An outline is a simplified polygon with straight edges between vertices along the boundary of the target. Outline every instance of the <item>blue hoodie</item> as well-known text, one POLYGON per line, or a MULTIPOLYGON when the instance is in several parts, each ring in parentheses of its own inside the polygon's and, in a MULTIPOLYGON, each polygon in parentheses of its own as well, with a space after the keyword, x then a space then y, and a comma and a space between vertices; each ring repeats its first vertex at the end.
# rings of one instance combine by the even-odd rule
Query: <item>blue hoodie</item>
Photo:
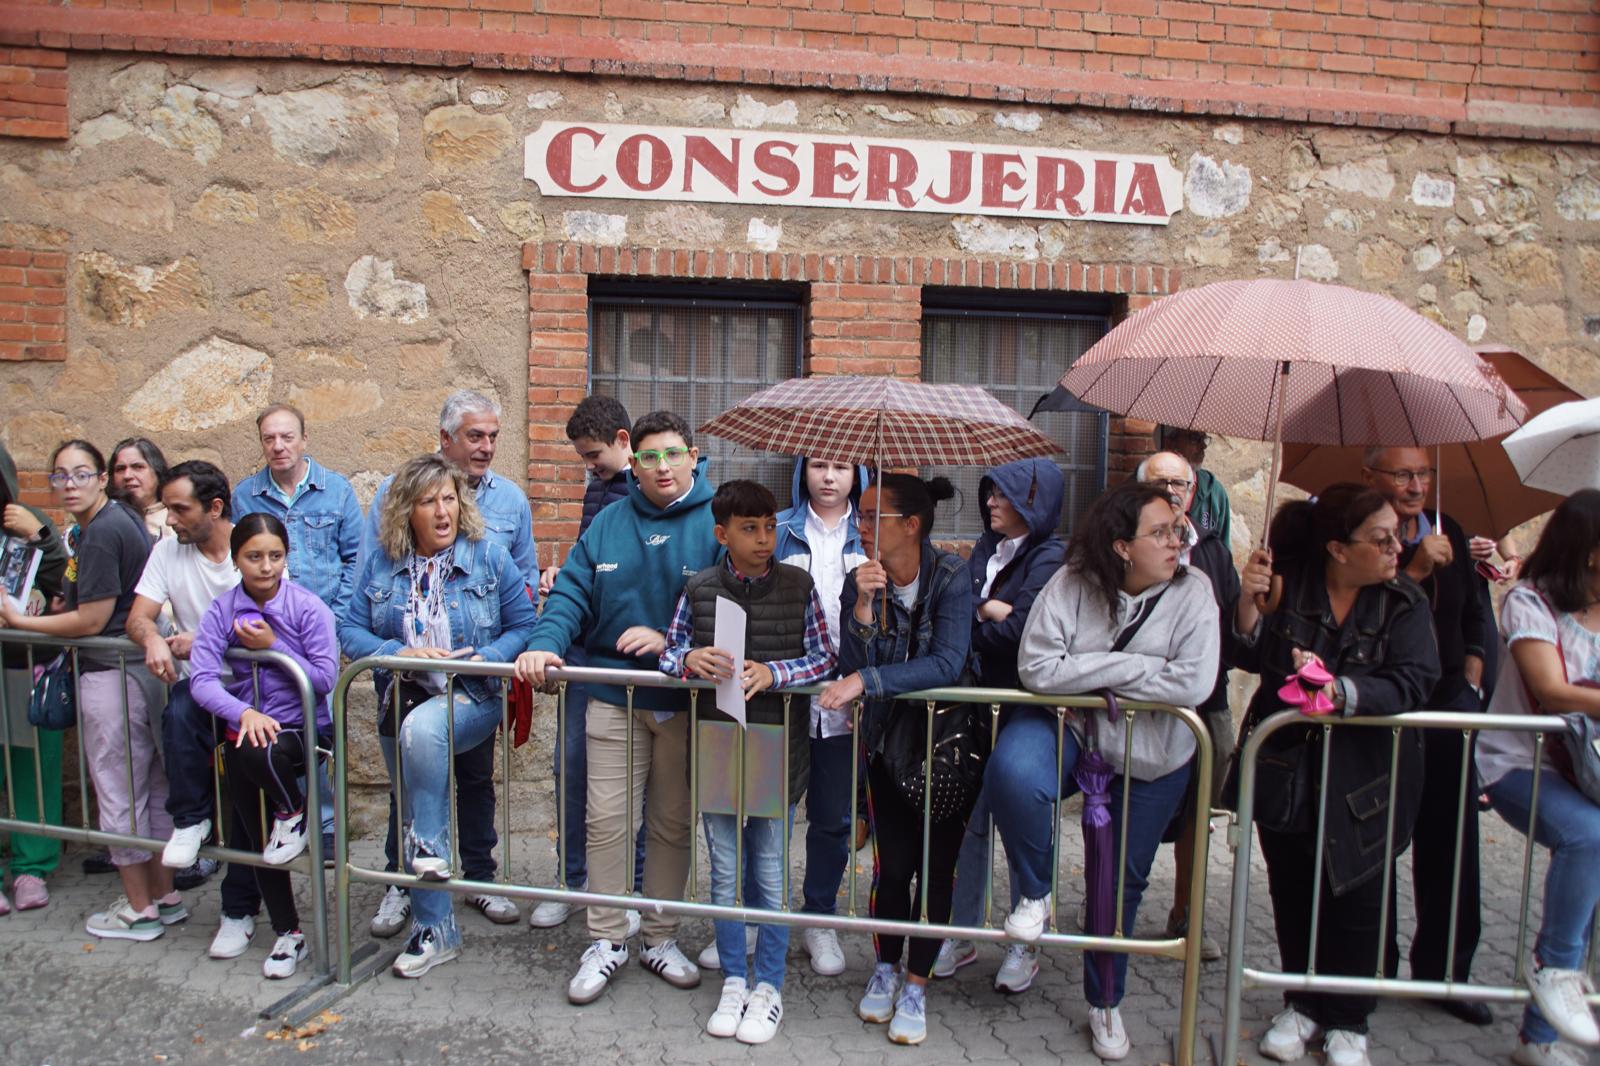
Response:
MULTIPOLYGON (((809 494, 804 474, 807 457, 801 456, 796 459, 793 474, 791 496, 792 505, 777 515, 778 530, 772 559, 778 562, 786 562, 804 569, 809 569, 810 548, 804 533, 808 515, 809 494)), ((860 540, 856 509, 861 495, 869 480, 869 470, 865 465, 858 465, 849 498, 853 509, 849 515, 844 551, 845 561, 844 568, 847 573, 866 559, 860 540)))
POLYGON ((1002 543, 1003 537, 989 528, 989 498, 991 486, 996 486, 1024 519, 1029 531, 1021 550, 997 575, 987 597, 1012 604, 1012 611, 1002 622, 974 621, 972 644, 978 681, 986 687, 1021 688, 1016 666, 1022 633, 1035 598, 1066 559, 1066 545, 1054 534, 1060 520, 1064 494, 1064 476, 1051 459, 1029 458, 992 468, 981 478, 978 495, 986 529, 975 544, 968 561, 974 611, 979 606, 988 563, 1002 543))
MULTIPOLYGON (((707 459, 699 459, 693 484, 687 496, 664 510, 648 500, 637 481, 630 480, 628 498, 600 511, 567 556, 527 646, 558 655, 580 640, 592 668, 657 670, 657 656, 625 657, 616 650, 616 642, 625 629, 640 624, 665 632, 672 619, 677 600, 688 578, 719 561, 722 551, 713 533, 714 523, 710 505, 715 489, 705 474, 707 459)), ((634 691, 634 707, 665 711, 687 710, 687 698, 682 691, 638 686, 634 691)), ((619 686, 587 684, 588 691, 598 699, 626 706, 626 690, 619 686)))

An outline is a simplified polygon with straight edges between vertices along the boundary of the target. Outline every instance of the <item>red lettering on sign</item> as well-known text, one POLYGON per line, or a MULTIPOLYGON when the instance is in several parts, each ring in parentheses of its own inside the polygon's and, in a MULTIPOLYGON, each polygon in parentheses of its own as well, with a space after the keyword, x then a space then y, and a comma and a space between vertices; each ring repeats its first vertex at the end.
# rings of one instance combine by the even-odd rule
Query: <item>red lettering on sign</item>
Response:
POLYGON ((918 169, 914 155, 908 149, 871 144, 868 149, 867 162, 867 202, 888 202, 891 192, 901 208, 911 208, 916 200, 908 190, 917 177, 918 169))
POLYGON ((1085 176, 1081 167, 1074 161, 1058 157, 1040 156, 1038 162, 1036 209, 1042 211, 1063 211, 1070 216, 1077 217, 1085 213, 1077 199, 1083 190, 1085 176))
POLYGON ((758 144, 754 154, 754 164, 761 172, 784 183, 780 185, 770 186, 759 180, 753 181, 753 188, 772 196, 786 196, 796 189, 800 181, 800 169, 792 159, 797 147, 794 143, 779 141, 769 141, 758 144), (780 149, 787 153, 787 157, 778 155, 780 149))
POLYGON ((1116 165, 1114 160, 1097 159, 1094 163, 1095 184, 1094 195, 1094 212, 1099 215, 1115 213, 1116 165))
POLYGON ((1020 169, 1022 165, 1022 156, 1015 154, 984 153, 982 160, 982 197, 981 202, 984 207, 1015 208, 1023 206, 1026 198, 1007 199, 1004 192, 1023 188, 1026 182, 1022 174, 1009 171, 1008 167, 1015 166, 1020 169))
POLYGON ((855 148, 848 144, 831 142, 818 142, 813 145, 813 167, 812 196, 816 198, 850 200, 854 193, 854 189, 837 190, 836 181, 853 182, 859 178, 859 170, 838 158, 843 155, 855 156, 855 148))
POLYGON ((692 187, 695 165, 699 165, 712 177, 719 181, 730 193, 738 194, 738 164, 740 138, 732 138, 730 155, 724 156, 707 137, 690 135, 685 138, 685 161, 683 192, 694 192, 692 187))
POLYGON ((947 205, 959 203, 966 200, 970 195, 972 184, 971 168, 974 152, 967 150, 952 149, 949 153, 949 176, 948 195, 941 196, 930 187, 926 198, 934 202, 947 205))
POLYGON ((651 191, 661 188, 670 176, 672 161, 669 149, 663 140, 653 135, 637 134, 623 141, 617 151, 617 175, 624 184, 637 191, 651 191), (651 151, 649 176, 642 175, 640 168, 643 146, 649 144, 651 151))
POLYGON ((1120 213, 1164 217, 1167 213, 1160 187, 1158 175, 1153 164, 1145 162, 1134 163, 1133 177, 1120 213))
POLYGON ((602 142, 602 136, 596 131, 582 126, 574 126, 562 130, 552 138, 546 152, 546 168, 553 182, 567 193, 583 193, 590 192, 602 186, 606 180, 603 175, 587 185, 574 185, 572 177, 572 141, 579 134, 587 135, 596 147, 602 142))

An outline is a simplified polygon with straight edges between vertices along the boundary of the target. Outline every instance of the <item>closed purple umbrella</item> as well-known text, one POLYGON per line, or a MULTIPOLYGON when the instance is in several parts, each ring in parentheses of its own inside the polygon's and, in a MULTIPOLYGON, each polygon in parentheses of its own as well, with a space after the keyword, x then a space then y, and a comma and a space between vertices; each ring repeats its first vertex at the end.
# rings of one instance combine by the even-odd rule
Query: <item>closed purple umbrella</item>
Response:
MULTIPOLYGON (((1114 932, 1117 850, 1110 810, 1110 785, 1115 772, 1099 750, 1095 718, 1098 712, 1092 710, 1085 712, 1083 749, 1074 768, 1073 776, 1083 795, 1082 823, 1085 853, 1085 931, 1095 936, 1109 936, 1114 932)), ((1104 952, 1090 952, 1088 961, 1098 969, 1102 989, 1113 987, 1114 956, 1104 952)), ((1115 718, 1120 712, 1115 694, 1108 690, 1101 693, 1106 701, 1108 718, 1115 718)))

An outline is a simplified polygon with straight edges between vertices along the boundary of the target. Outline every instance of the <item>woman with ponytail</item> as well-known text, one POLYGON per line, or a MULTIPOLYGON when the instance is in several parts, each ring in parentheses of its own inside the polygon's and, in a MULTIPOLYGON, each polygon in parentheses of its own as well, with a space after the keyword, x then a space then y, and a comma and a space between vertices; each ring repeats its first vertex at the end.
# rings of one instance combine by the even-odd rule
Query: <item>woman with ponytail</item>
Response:
MULTIPOLYGON (((922 892, 912 888, 923 867, 923 804, 914 803, 896 783, 883 742, 897 716, 927 716, 926 705, 893 700, 902 693, 957 684, 967 667, 972 629, 972 588, 962 557, 935 549, 930 539, 937 503, 955 494, 948 479, 924 480, 908 474, 886 474, 863 493, 858 507, 862 549, 869 558, 846 577, 841 597, 840 677, 817 698, 824 710, 846 709, 857 698, 866 700, 860 726, 867 767, 868 812, 873 826, 874 868, 871 915, 888 920, 918 920, 922 892)), ((906 937, 875 935, 876 966, 857 1011, 866 1022, 888 1023, 891 1042, 918 1045, 926 1036, 925 990, 941 945, 940 938, 912 938, 903 969, 906 937)), ((955 867, 971 803, 964 810, 930 823, 926 893, 929 922, 945 923, 950 915, 955 867)))
MULTIPOLYGON (((1331 486, 1314 501, 1293 501, 1280 508, 1269 530, 1270 553, 1256 551, 1241 577, 1243 592, 1226 648, 1230 665, 1260 675, 1260 684, 1249 706, 1240 742, 1265 718, 1294 704, 1308 715, 1392 715, 1419 709, 1441 674, 1429 603, 1418 585, 1398 571, 1398 515, 1382 496, 1367 486, 1345 483, 1331 486), (1253 597, 1267 592, 1276 575, 1284 583, 1278 610, 1261 616, 1253 597)), ((1267 871, 1283 972, 1361 976, 1381 972, 1379 936, 1386 852, 1390 868, 1409 843, 1420 800, 1421 748, 1417 730, 1333 729, 1329 734, 1327 795, 1321 796, 1322 731, 1311 726, 1283 729, 1265 742, 1272 755, 1258 764, 1255 820, 1267 871), (1399 744, 1399 769, 1394 789, 1393 848, 1385 848, 1392 744, 1399 744), (1318 869, 1322 875, 1319 931, 1314 960, 1308 944, 1318 869), (1319 857, 1317 811, 1323 811, 1324 845, 1319 857)), ((1328 1066, 1366 1066, 1368 1021, 1377 997, 1292 991, 1259 1044, 1263 1056, 1288 1063, 1305 1056, 1306 1045, 1322 1036, 1328 1066)))

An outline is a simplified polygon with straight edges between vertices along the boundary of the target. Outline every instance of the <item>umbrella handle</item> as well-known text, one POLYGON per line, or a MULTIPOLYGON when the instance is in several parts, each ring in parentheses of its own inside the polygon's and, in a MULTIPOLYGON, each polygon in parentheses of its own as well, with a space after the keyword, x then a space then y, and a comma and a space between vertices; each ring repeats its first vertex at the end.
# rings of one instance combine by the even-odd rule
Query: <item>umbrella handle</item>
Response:
POLYGON ((1284 582, 1281 575, 1272 575, 1270 591, 1265 594, 1255 594, 1254 600, 1259 611, 1264 615, 1274 614, 1281 604, 1283 597, 1284 582))

